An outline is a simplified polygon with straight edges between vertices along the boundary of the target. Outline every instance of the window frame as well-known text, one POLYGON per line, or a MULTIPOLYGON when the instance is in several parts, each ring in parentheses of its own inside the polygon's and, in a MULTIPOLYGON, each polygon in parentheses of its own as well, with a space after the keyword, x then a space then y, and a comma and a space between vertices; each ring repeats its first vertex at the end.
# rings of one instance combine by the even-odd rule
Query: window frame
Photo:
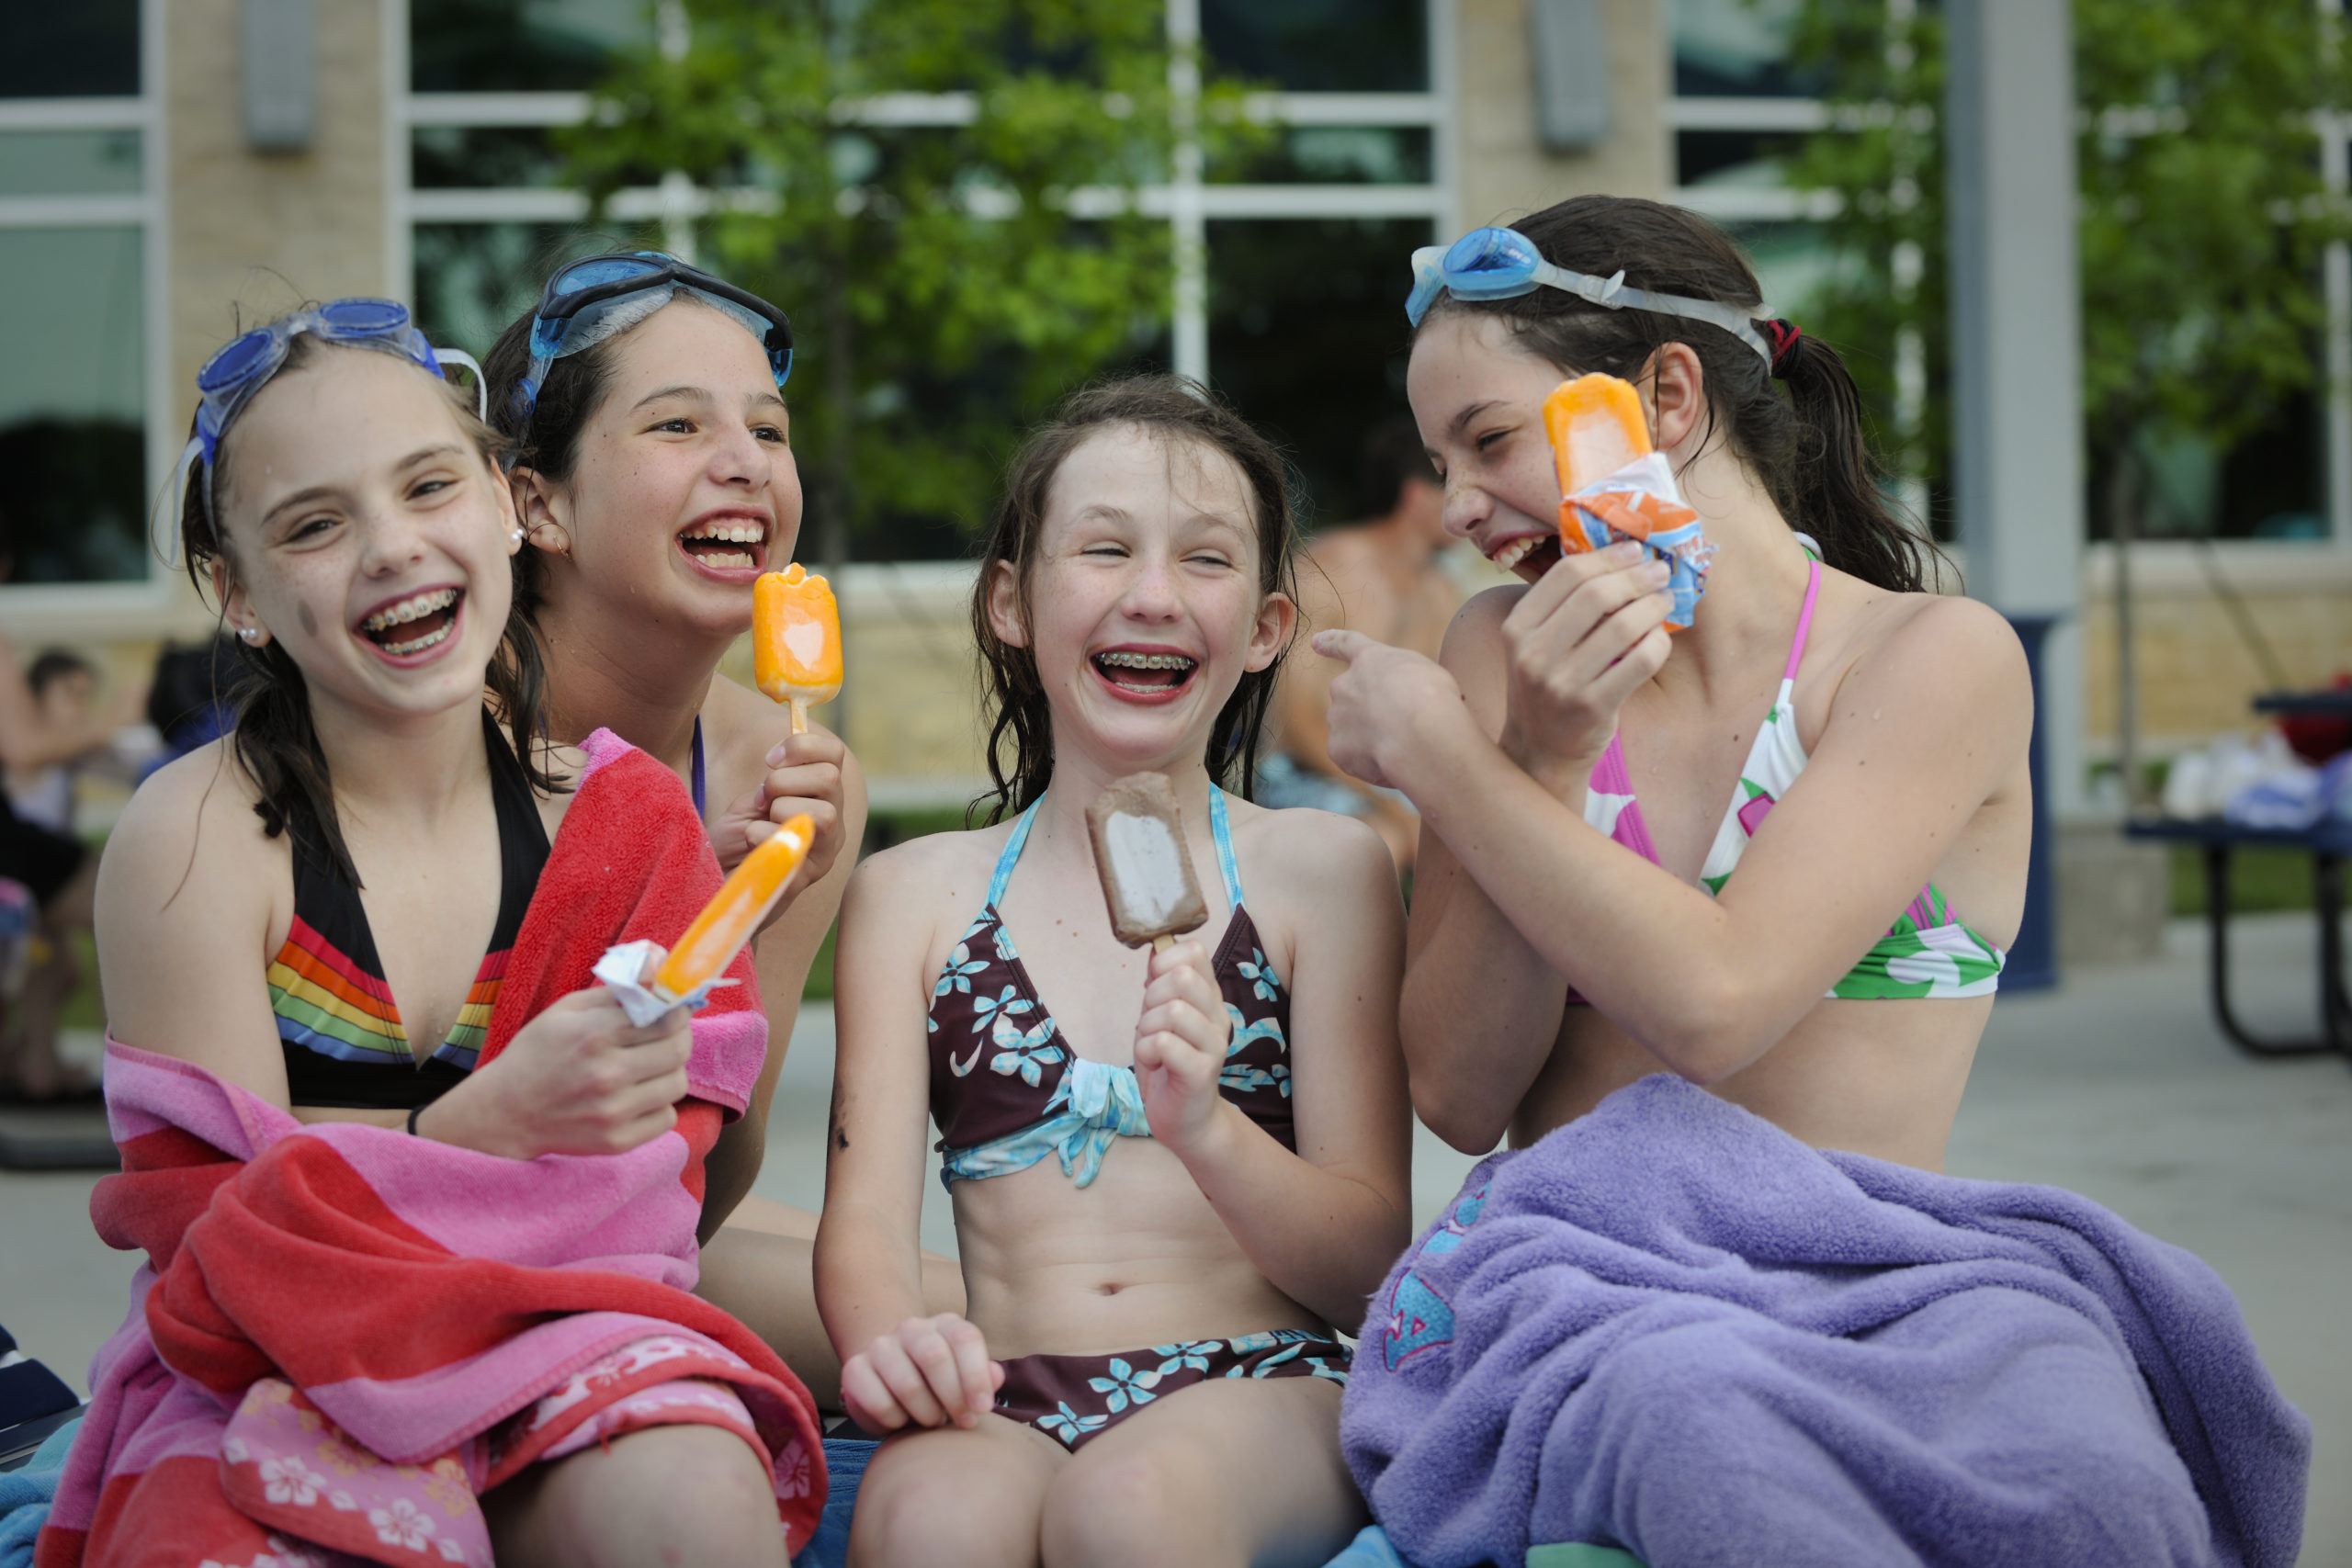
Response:
MULTIPOLYGON (((140 94, 128 96, 0 99, 0 132, 107 130, 137 130, 141 139, 141 179, 138 193, 0 196, 0 229, 136 228, 141 231, 141 335, 144 463, 142 538, 152 541, 154 512, 185 443, 173 420, 178 402, 173 378, 168 139, 165 108, 165 0, 140 0, 140 94)), ((97 641, 153 631, 175 603, 175 571, 149 547, 144 576, 84 583, 0 583, 0 613, 12 635, 26 640, 97 641)))

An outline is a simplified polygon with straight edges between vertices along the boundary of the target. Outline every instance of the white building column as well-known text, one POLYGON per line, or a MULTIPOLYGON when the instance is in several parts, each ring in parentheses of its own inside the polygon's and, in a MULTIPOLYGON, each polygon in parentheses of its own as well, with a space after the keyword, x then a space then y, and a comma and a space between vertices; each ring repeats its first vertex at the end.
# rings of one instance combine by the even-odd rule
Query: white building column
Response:
POLYGON ((1944 124, 1952 307, 1955 471, 1960 541, 1966 554, 1968 591, 2016 620, 2054 619, 2041 649, 2036 733, 2041 753, 2030 928, 2038 910, 2054 945, 2056 841, 2051 824, 2084 809, 2079 593, 2084 530, 2075 115, 2068 7, 2047 0, 1951 0, 1946 8, 1949 57, 1944 124))

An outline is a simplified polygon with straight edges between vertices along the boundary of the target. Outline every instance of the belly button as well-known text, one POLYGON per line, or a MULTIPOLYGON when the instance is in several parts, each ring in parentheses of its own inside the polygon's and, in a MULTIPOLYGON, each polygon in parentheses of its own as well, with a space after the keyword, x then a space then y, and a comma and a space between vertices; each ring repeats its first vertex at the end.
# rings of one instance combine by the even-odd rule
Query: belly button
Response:
POLYGON ((1099 1293, 1106 1296, 1114 1296, 1122 1292, 1124 1286, 1116 1281, 1106 1281, 1098 1287, 1099 1293))

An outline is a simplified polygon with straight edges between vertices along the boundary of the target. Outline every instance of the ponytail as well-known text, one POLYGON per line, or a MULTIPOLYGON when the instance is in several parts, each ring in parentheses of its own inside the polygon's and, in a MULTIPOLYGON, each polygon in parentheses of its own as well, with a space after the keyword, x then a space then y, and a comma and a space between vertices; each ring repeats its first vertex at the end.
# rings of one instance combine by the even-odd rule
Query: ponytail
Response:
MULTIPOLYGON (((1711 323, 1635 309, 1611 310, 1560 289, 1540 288, 1516 298, 1470 302, 1442 294, 1430 311, 1476 311, 1501 316, 1523 346, 1567 374, 1598 371, 1634 380, 1665 344, 1681 342, 1701 360, 1712 425, 1723 430, 1731 451, 1757 473, 1791 525, 1816 539, 1825 564, 1887 590, 1932 592, 1941 554, 1921 530, 1903 521, 1887 501, 1883 467, 1870 446, 1854 382, 1836 350, 1781 321, 1757 321, 1774 351, 1770 367, 1751 345, 1711 323)), ((1704 219, 1680 209, 1638 198, 1588 196, 1566 200, 1512 225, 1555 265, 1603 277, 1619 273, 1632 288, 1724 302, 1754 314, 1764 308, 1755 274, 1731 240, 1704 219)))

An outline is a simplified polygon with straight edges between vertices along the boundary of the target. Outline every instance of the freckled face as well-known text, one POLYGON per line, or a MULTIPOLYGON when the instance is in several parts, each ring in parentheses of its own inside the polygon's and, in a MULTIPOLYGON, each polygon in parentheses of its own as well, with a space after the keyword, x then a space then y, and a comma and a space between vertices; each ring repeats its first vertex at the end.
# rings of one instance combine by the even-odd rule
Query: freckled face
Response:
POLYGON ((265 629, 300 667, 311 692, 381 716, 420 716, 480 703, 486 668, 503 635, 511 602, 512 502, 505 486, 459 423, 444 389, 426 372, 392 355, 359 348, 324 348, 304 367, 280 374, 256 393, 229 430, 222 451, 226 486, 216 497, 229 557, 220 579, 232 624, 265 629))
POLYGON ((1259 590, 1257 524, 1246 479, 1232 458, 1196 443, 1127 427, 1103 430, 1071 451, 1054 478, 1028 578, 1027 616, 1019 610, 1012 566, 1000 566, 990 592, 992 624, 1008 643, 1031 647, 1052 710, 1057 744, 1080 739, 1123 769, 1199 756, 1217 715, 1245 673, 1271 664, 1288 634, 1294 615, 1288 598, 1259 590))
POLYGON ((1415 338, 1406 385, 1416 421, 1444 482, 1444 526, 1449 534, 1470 540, 1482 553, 1532 583, 1559 558, 1557 540, 1558 480, 1542 416, 1543 401, 1566 376, 1559 367, 1521 347, 1500 318, 1477 311, 1443 310, 1430 320, 1415 338))
POLYGON ((581 438, 579 458, 569 480, 551 488, 567 552, 550 562, 558 576, 571 575, 596 598, 656 619, 732 636, 751 625, 753 580, 790 559, 801 518, 802 492, 788 439, 788 414, 760 342, 734 319, 689 300, 673 300, 615 341, 614 377, 581 438))

